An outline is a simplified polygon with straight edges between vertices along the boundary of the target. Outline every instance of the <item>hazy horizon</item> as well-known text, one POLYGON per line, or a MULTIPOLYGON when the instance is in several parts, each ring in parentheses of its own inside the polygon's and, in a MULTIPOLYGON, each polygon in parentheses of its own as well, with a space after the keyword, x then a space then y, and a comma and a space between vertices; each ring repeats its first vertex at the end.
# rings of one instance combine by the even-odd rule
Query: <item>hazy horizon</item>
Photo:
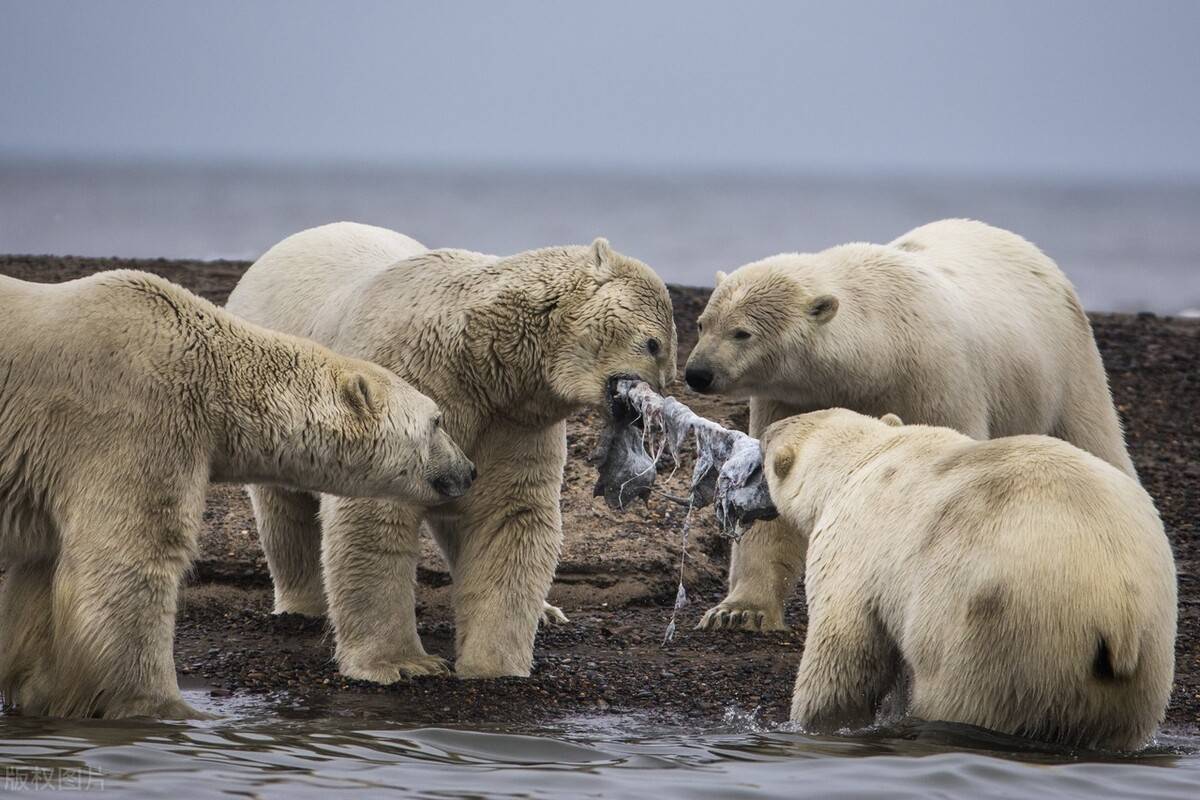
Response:
POLYGON ((292 231, 348 218, 402 230, 428 244, 503 253, 606 236, 674 282, 710 285, 713 273, 777 252, 820 249, 845 241, 888 241, 912 227, 943 217, 975 217, 1016 231, 1043 247, 1069 273, 1089 308, 1176 312, 1200 308, 1200 53, 1200 2, 869 0, 819 2, 682 0, 543 3, 119 0, 100 3, 0 1, 0 252, 184 258, 252 258, 292 231))

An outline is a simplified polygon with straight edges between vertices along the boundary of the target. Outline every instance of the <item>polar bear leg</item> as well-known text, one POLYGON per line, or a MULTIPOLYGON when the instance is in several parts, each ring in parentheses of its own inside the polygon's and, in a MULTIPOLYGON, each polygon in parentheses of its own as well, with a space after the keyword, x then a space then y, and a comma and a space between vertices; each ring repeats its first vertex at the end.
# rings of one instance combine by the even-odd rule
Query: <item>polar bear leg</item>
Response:
POLYGON ((53 642, 52 621, 52 586, 56 562, 50 557, 8 564, 0 591, 0 691, 8 703, 21 706, 35 713, 43 713, 49 700, 47 683, 51 670, 50 657, 53 642))
POLYGON ((1090 380, 1068 381, 1066 391, 1067 395, 1062 413, 1049 433, 1086 451, 1111 464, 1137 480, 1138 476, 1128 452, 1117 413, 1109 393, 1102 388, 1107 386, 1101 367, 1099 376, 1090 380))
POLYGON ((894 685, 899 674, 900 661, 897 649, 864 605, 861 593, 849 592, 820 604, 821 609, 829 608, 829 614, 818 610, 810 600, 810 620, 801 661, 794 688, 790 719, 808 731, 836 730, 844 727, 859 728, 871 723, 881 702, 894 685))
POLYGON ((454 568, 457 650, 456 675, 469 678, 530 675, 534 640, 557 564, 562 540, 560 490, 566 454, 565 429, 561 423, 534 434, 505 430, 492 435, 478 450, 479 477, 464 501, 464 512, 457 525, 454 568))
MULTIPOLYGON (((701 629, 785 630, 784 609, 787 599, 804 571, 807 543, 806 537, 782 521, 760 522, 754 524, 738 543, 732 546, 728 595, 718 605, 708 610, 697 627, 701 629)), ((753 398, 750 404, 749 434, 757 437, 771 423, 804 411, 799 408, 753 398)))
POLYGON ((273 486, 255 485, 247 488, 257 522, 259 536, 274 584, 274 613, 292 613, 321 618, 326 614, 326 602, 322 581, 321 548, 321 530, 319 518, 319 500, 309 493, 293 491, 273 486))
POLYGON ((199 502, 195 503, 196 520, 185 520, 177 509, 157 505, 158 498, 170 494, 155 491, 151 496, 154 507, 142 515, 132 509, 119 518, 96 518, 129 502, 119 493, 110 502, 94 506, 63 527, 61 553, 53 581, 53 691, 47 712, 56 716, 77 716, 97 713, 106 718, 149 716, 161 718, 201 718, 207 716, 185 704, 178 690, 173 657, 173 635, 180 580, 190 561, 199 527, 199 502))
POLYGON ((321 514, 324 523, 323 558, 329 613, 336 636, 336 656, 340 671, 348 677, 387 684, 412 676, 446 674, 450 671, 445 659, 427 654, 418 635, 415 613, 415 584, 423 509, 379 500, 323 496, 321 514))
MULTIPOLYGON (((458 555, 458 546, 459 537, 453 524, 449 524, 445 522, 433 521, 430 526, 434 536, 450 568, 452 574, 454 574, 458 555)), ((539 621, 540 627, 550 627, 567 624, 571 621, 560 608, 543 601, 539 621)))
POLYGON ((724 600, 706 612, 698 626, 702 629, 738 629, 762 631, 785 630, 784 609, 786 601, 803 573, 806 553, 806 537, 782 521, 760 522, 755 523, 731 550, 730 591, 724 600))

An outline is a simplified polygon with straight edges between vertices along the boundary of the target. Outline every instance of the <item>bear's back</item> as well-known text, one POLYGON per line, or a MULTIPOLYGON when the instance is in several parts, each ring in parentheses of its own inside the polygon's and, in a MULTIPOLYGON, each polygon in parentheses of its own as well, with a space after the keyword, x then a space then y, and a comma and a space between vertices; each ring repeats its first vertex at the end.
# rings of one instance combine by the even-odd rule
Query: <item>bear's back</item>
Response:
POLYGON ((347 314, 353 305, 350 298, 363 293, 364 286, 394 264, 427 251, 422 244, 400 233, 379 227, 349 222, 338 222, 305 230, 287 237, 265 253, 246 271, 226 302, 226 309, 239 316, 269 328, 322 341, 321 330, 347 314))
POLYGON ((965 363, 975 365, 976 389, 987 399, 989 435, 993 437, 1025 433, 1052 433, 1068 404, 1067 390, 1071 385, 1094 387, 1098 393, 1104 393, 1103 374, 1087 317, 1070 282, 1050 258, 1021 236, 977 221, 955 219, 930 223, 900 237, 888 246, 915 269, 927 275, 946 312, 943 323, 965 363))
POLYGON ((1061 310, 1067 293, 1074 295, 1070 282, 1054 262, 1032 243, 1015 233, 974 220, 962 219, 947 219, 921 226, 897 238, 888 246, 908 254, 921 268, 938 277, 954 294, 955 301, 980 312, 996 308, 1019 315, 1030 305, 1061 310))
POLYGON ((994 559, 1008 568, 1055 572, 1060 570, 1068 581, 1091 579, 1074 573, 1082 558, 1096 565, 1124 565, 1116 571, 1131 573, 1159 568, 1171 558, 1155 505, 1138 482, 1111 464, 1060 439, 1039 435, 1020 435, 981 441, 962 441, 929 451, 913 480, 927 483, 930 501, 916 525, 926 557, 938 550, 949 559, 994 559))
POLYGON ((52 353, 63 359, 88 354, 93 364, 99 355, 117 356, 119 351, 151 345, 156 340, 157 320, 167 316, 179 317, 194 300, 184 290, 155 275, 131 270, 113 270, 62 283, 42 284, 4 278, 0 285, 0 333, 9 357, 33 360, 52 353))
MULTIPOLYGON (((197 379, 210 364, 207 349, 197 346, 197 336, 209 337, 216 307, 159 277, 145 273, 122 270, 101 273, 61 284, 37 284, 0 280, 0 409, 20 409, 20 414, 0 414, 0 440, 8 441, 30 471, 50 470, 83 463, 84 457, 95 456, 94 443, 109 438, 122 444, 152 436, 173 424, 188 423, 176 414, 179 397, 195 398, 197 379), (193 383, 192 390, 181 391, 180 379, 193 383)), ((172 438, 170 448, 180 447, 179 440, 172 438)))

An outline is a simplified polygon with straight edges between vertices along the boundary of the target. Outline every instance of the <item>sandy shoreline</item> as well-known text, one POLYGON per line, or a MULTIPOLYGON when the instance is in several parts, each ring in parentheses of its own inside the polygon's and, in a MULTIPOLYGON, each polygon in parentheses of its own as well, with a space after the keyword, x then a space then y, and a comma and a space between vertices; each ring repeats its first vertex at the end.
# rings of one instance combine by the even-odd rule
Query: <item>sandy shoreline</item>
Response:
MULTIPOLYGON (((640 711, 717 721, 731 703, 771 721, 784 720, 805 631, 801 591, 789 603, 790 632, 782 634, 709 633, 691 630, 707 606, 720 598, 728 548, 707 512, 695 516, 686 579, 693 602, 682 614, 675 642, 659 646, 675 590, 683 509, 659 497, 619 515, 590 495, 596 472, 584 461, 594 446, 599 423, 592 414, 578 414, 568 424, 570 458, 563 484, 564 550, 551 601, 563 607, 572 623, 539 633, 533 678, 465 682, 437 677, 382 687, 342 679, 332 662, 332 642, 323 622, 270 615, 270 582, 248 504, 239 487, 219 486, 210 491, 199 558, 184 593, 176 640, 176 663, 185 684, 210 686, 218 697, 234 692, 264 694, 282 710, 378 715, 414 722, 519 723, 580 713, 640 711)), ((1141 315, 1091 315, 1137 468, 1162 515, 1178 561, 1180 608, 1176 685, 1167 721, 1175 725, 1200 724, 1200 425, 1196 412, 1200 397, 1200 321, 1141 315)), ((247 263, 24 256, 0 256, 0 274, 53 283, 112 268, 138 268, 158 273, 218 302, 223 302, 247 263)), ((420 631, 428 651, 450 657, 454 648, 447 574, 430 542, 425 543, 418 590, 420 631)), ((707 297, 708 290, 672 287, 680 342, 680 364, 695 340, 694 322, 707 297)), ((687 396, 696 412, 744 429, 748 413, 744 404, 687 396)))

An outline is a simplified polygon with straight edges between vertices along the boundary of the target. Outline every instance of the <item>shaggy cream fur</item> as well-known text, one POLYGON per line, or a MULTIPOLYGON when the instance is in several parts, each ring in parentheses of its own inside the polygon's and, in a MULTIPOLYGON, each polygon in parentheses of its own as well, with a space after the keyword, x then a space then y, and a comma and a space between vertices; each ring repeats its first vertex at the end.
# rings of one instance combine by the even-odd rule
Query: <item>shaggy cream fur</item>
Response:
POLYGON ((566 453, 564 418, 581 407, 603 405, 607 381, 618 375, 636 376, 660 388, 674 376, 676 337, 667 287, 647 266, 614 252, 602 238, 589 247, 550 247, 503 258, 459 250, 431 250, 395 231, 353 223, 337 223, 300 232, 277 244, 251 267, 230 297, 228 309, 269 327, 311 337, 339 351, 373 360, 394 370, 442 404, 450 432, 479 467, 480 478, 468 496, 431 516, 417 506, 366 500, 314 499, 263 487, 252 487, 260 535, 276 584, 276 610, 316 615, 328 612, 336 630, 338 667, 348 676, 384 683, 448 669, 442 659, 426 654, 416 632, 414 586, 420 528, 427 523, 447 560, 453 577, 457 636, 456 674, 463 677, 528 676, 533 643, 539 618, 562 616, 545 604, 560 551, 562 528, 559 499, 566 453))
MULTIPOLYGON (((741 268, 719 282, 699 321, 703 332, 687 363, 687 380, 695 389, 751 398, 750 433, 757 436, 771 422, 806 411, 840 406, 876 416, 893 411, 908 422, 949 426, 977 439, 1023 434, 1047 434, 1066 440, 1135 476, 1090 326, 1070 282, 1047 256, 1020 236, 973 220, 945 220, 917 228, 887 245, 847 244, 814 254, 782 254, 741 268)), ((759 523, 733 549, 729 595, 703 618, 702 627, 784 628, 784 604, 805 564, 803 539, 780 529, 781 523, 759 523)))
POLYGON ((910 677, 908 712, 920 718, 966 723, 1008 733, 1075 746, 1128 750, 1144 745, 1164 716, 1173 678, 1177 586, 1172 553, 1152 501, 1136 480, 1105 462, 1056 438, 1021 435, 979 442, 947 428, 904 426, 837 409, 801 415, 772 425, 764 434, 765 464, 772 497, 793 534, 808 538, 806 584, 809 623, 792 704, 792 719, 810 730, 867 724, 903 672, 910 677))
POLYGON ((0 688, 6 700, 34 714, 181 717, 198 716, 178 694, 172 651, 177 590, 195 550, 207 486, 211 480, 280 484, 305 490, 393 498, 424 506, 462 495, 471 481, 472 465, 438 425, 440 414, 433 401, 379 366, 333 353, 317 344, 250 325, 165 280, 140 272, 116 271, 57 285, 32 284, 0 276, 0 559, 6 567, 0 604, 0 688))

